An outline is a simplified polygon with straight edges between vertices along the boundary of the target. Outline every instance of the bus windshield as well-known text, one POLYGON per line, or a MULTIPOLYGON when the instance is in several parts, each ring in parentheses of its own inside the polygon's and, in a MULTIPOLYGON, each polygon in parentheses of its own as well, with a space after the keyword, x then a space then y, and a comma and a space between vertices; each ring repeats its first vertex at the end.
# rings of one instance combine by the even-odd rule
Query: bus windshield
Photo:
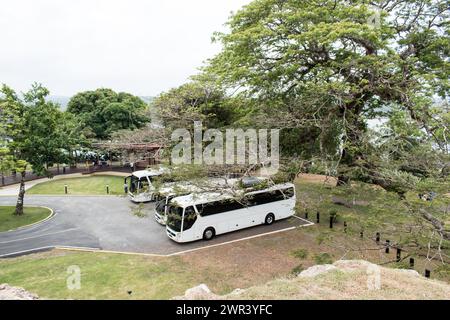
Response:
POLYGON ((129 191, 132 193, 136 192, 138 188, 139 180, 137 177, 133 176, 131 176, 130 180, 130 184, 129 191))
POLYGON ((169 208, 167 216, 167 224, 172 230, 176 232, 180 232, 181 230, 182 222, 182 218, 183 208, 177 206, 171 205, 169 208))
POLYGON ((166 203, 166 199, 164 198, 160 200, 156 203, 156 207, 155 210, 160 214, 164 214, 165 212, 166 203))

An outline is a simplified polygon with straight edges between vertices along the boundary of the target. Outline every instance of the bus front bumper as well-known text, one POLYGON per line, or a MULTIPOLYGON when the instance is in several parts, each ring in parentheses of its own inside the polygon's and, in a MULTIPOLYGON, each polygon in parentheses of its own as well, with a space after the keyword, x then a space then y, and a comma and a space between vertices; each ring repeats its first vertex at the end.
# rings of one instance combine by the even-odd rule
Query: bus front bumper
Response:
POLYGON ((155 218, 156 221, 160 224, 164 226, 166 225, 166 216, 162 216, 155 210, 154 214, 155 218))
POLYGON ((128 195, 130 200, 135 203, 142 203, 154 201, 154 197, 153 194, 145 193, 138 194, 134 194, 129 192, 128 195))
POLYGON ((166 232, 169 238, 176 242, 181 242, 183 241, 180 241, 181 235, 181 233, 177 232, 174 231, 167 227, 166 228, 166 232))

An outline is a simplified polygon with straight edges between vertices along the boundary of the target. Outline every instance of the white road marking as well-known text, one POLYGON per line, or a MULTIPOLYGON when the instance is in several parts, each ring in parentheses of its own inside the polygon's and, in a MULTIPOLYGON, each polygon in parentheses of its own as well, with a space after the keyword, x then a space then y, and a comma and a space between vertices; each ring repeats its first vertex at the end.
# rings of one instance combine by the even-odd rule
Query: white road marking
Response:
POLYGON ((307 224, 301 226, 310 226, 316 224, 312 222, 303 218, 299 217, 294 215, 293 217, 303 221, 307 222, 307 224))
MULTIPOLYGON (((103 250, 99 248, 80 247, 70 246, 60 246, 56 245, 52 246, 37 248, 0 255, 0 257, 4 257, 21 254, 22 253, 31 252, 40 250, 55 249, 74 251, 92 252, 105 253, 117 254, 136 255, 158 257, 168 257, 192 252, 201 250, 220 246, 251 239, 287 231, 293 230, 297 228, 310 226, 315 224, 314 223, 305 219, 296 216, 292 216, 307 223, 303 225, 298 226, 294 226, 282 229, 264 233, 228 241, 216 244, 201 247, 177 252, 165 255, 161 254, 142 253, 136 252, 117 251, 111 250, 103 250)), ((4 242, 0 242, 2 244, 14 242, 24 240, 32 239, 45 236, 62 233, 70 231, 78 230, 80 228, 73 228, 69 229, 37 236, 13 240, 4 242)))
POLYGON ((273 231, 255 235, 238 239, 228 241, 216 244, 206 246, 187 250, 169 254, 166 256, 171 256, 178 255, 191 252, 205 249, 219 246, 233 243, 237 242, 251 239, 263 236, 277 233, 287 231, 293 230, 297 228, 296 226, 295 226, 287 228, 273 231))
POLYGON ((92 249, 77 248, 67 247, 55 247, 55 249, 69 250, 78 251, 84 251, 102 253, 122 254, 131 255, 149 256, 156 257, 167 257, 179 255, 196 251, 224 245, 255 238, 273 234, 288 231, 293 230, 300 227, 305 227, 310 226, 315 224, 302 218, 297 217, 298 219, 309 222, 307 224, 298 226, 294 226, 282 229, 264 233, 242 238, 211 245, 201 247, 182 251, 177 252, 165 255, 161 254, 142 253, 136 252, 116 251, 112 250, 92 249))
POLYGON ((36 236, 23 238, 6 241, 4 241, 0 242, 0 244, 4 244, 9 243, 20 241, 33 239, 42 237, 51 235, 58 234, 71 231, 77 230, 80 228, 72 228, 70 229, 69 229, 58 231, 51 233, 39 235, 36 236))
POLYGON ((55 249, 60 250, 77 251, 86 252, 90 252, 106 254, 114 254, 135 255, 142 256, 159 257, 167 257, 168 255, 145 253, 135 252, 123 251, 105 250, 97 248, 72 247, 70 246, 55 246, 55 249))
POLYGON ((45 247, 41 247, 30 249, 19 251, 14 252, 0 255, 0 258, 2 258, 10 256, 20 255, 26 253, 35 252, 33 251, 38 251, 49 250, 55 248, 52 246, 47 246, 45 247))
POLYGON ((6 257, 20 255, 25 253, 29 253, 47 250, 62 248, 60 249, 69 248, 70 248, 74 250, 79 249, 84 249, 85 251, 89 250, 91 251, 98 250, 100 249, 85 247, 76 247, 64 246, 60 247, 56 245, 57 246, 49 246, 33 248, 25 250, 19 251, 14 252, 0 255, 0 258, 4 258, 6 257))

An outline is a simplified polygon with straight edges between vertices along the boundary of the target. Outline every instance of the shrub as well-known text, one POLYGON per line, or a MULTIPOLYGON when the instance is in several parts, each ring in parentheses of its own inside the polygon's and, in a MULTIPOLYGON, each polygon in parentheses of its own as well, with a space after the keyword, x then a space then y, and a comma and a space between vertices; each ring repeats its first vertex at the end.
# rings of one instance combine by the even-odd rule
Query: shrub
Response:
POLYGON ((143 211, 144 209, 144 204, 142 203, 140 203, 136 208, 132 209, 132 214, 140 218, 148 217, 147 216, 147 214, 143 211))
POLYGON ((291 272, 291 274, 296 276, 300 274, 304 269, 303 265, 301 264, 299 264, 299 265, 293 268, 291 272))
POLYGON ((305 249, 298 249, 293 251, 292 250, 291 254, 293 257, 301 259, 306 259, 308 256, 308 251, 305 249))
POLYGON ((317 253, 314 257, 315 263, 320 265, 321 264, 330 264, 334 261, 333 260, 330 254, 325 252, 322 253, 318 254, 317 253))

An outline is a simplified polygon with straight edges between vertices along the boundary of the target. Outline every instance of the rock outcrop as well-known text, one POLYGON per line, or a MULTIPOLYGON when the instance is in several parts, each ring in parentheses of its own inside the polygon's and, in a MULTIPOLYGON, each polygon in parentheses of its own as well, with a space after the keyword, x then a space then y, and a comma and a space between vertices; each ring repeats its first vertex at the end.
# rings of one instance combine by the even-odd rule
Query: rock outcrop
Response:
POLYGON ((38 296, 35 294, 29 292, 22 288, 9 286, 8 284, 0 284, 0 300, 37 300, 38 296))
POLYGON ((206 300, 229 299, 361 299, 450 299, 450 285, 444 282, 428 279, 422 276, 415 270, 385 268, 363 260, 339 260, 332 264, 319 265, 313 266, 303 271, 297 276, 270 281, 264 285, 252 287, 245 289, 237 289, 224 296, 215 295, 205 284, 187 290, 184 296, 173 299, 202 299, 206 300))

